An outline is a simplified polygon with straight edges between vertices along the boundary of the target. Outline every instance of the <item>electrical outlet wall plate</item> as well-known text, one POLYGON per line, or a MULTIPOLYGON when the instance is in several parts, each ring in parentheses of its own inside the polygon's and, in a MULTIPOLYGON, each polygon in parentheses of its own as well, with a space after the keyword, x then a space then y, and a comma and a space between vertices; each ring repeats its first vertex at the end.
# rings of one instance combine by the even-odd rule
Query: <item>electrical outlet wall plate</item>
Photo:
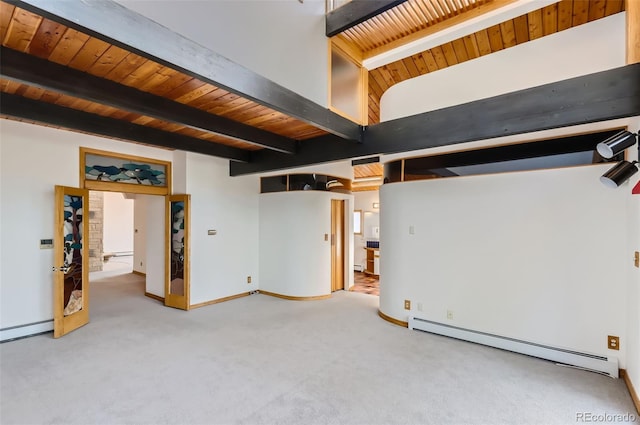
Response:
POLYGON ((613 336, 609 335, 608 338, 608 348, 614 350, 619 350, 619 345, 620 345, 618 336, 613 336))

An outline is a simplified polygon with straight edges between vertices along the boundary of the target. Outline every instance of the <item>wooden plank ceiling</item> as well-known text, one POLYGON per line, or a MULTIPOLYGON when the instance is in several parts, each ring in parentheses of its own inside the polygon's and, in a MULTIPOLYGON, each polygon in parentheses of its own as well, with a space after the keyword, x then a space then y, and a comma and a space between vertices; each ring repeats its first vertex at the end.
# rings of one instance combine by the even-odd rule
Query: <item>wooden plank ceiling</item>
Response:
MULTIPOLYGON (((624 0, 563 0, 548 6, 500 23, 466 36, 369 71, 368 108, 368 124, 378 123, 380 119, 380 98, 389 87, 402 81, 442 69, 499 51, 620 12, 624 10, 624 0)), ((413 41, 414 35, 434 25, 452 24, 459 18, 490 6, 491 0, 410 0, 370 20, 356 26, 337 36, 366 58, 387 48, 391 43, 413 41)))
POLYGON ((384 51, 420 37, 429 28, 437 24, 447 21, 447 26, 452 25, 452 18, 461 15, 469 15, 471 11, 480 9, 484 5, 492 3, 503 5, 513 0, 503 0, 499 1, 491 0, 408 0, 368 20, 346 30, 337 36, 362 53, 364 58, 372 57, 384 51))
MULTIPOLYGON (((0 1, 0 36, 3 47, 66 68, 70 72, 79 72, 187 106, 191 108, 296 141, 303 141, 332 135, 320 128, 303 121, 263 105, 259 102, 198 79, 181 70, 169 67, 101 39, 6 2, 0 1)), ((619 12, 624 11, 624 0, 563 0, 556 3, 431 49, 369 71, 369 125, 379 123, 379 104, 382 94, 392 85, 410 78, 439 70, 619 12)), ((365 58, 456 24, 462 20, 481 15, 514 0, 408 0, 403 3, 351 28, 336 36, 356 50, 365 58)), ((0 91, 4 94, 67 108, 153 129, 247 152, 262 150, 264 146, 246 139, 230 137, 188 123, 179 119, 161 119, 94 99, 88 100, 68 92, 61 92, 3 73, 0 77, 0 91)), ((379 176, 383 173, 380 163, 356 167, 355 178, 379 176)), ((17 119, 1 111, 0 117, 17 119)), ((482 84, 482 76, 476 76, 478 84, 482 84)))
MULTIPOLYGON (((166 98, 203 111, 297 140, 302 140, 326 134, 326 132, 289 116, 160 64, 28 11, 0 1, 0 35, 3 47, 22 52, 142 91, 166 98)), ((2 93, 15 94, 48 103, 92 113, 216 143, 248 150, 258 150, 259 146, 209 132, 135 113, 4 78, 0 79, 2 93)))
POLYGON ((381 163, 371 163, 367 164, 354 165, 354 178, 358 179, 359 178, 369 178, 374 177, 381 176, 383 172, 383 167, 381 163))

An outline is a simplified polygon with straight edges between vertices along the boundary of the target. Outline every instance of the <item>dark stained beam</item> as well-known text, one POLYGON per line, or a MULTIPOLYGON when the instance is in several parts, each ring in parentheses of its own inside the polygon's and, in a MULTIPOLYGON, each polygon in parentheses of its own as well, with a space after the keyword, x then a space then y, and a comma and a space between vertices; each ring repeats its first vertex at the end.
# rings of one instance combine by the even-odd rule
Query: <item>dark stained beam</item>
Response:
POLYGON ((598 143, 617 133, 619 129, 604 131, 530 142, 476 149, 472 150, 427 156, 405 160, 405 173, 419 174, 439 169, 460 167, 534 158, 572 153, 594 151, 598 143))
POLYGON ((231 175, 249 174, 372 155, 397 153, 551 129, 640 115, 640 63, 517 91, 494 97, 385 122, 367 127, 361 144, 342 144, 330 137, 324 136, 300 142, 297 155, 288 157, 264 151, 252 152, 250 163, 243 164, 231 164, 231 175))
POLYGON ((352 1, 328 13, 326 17, 326 36, 331 37, 340 33, 388 10, 406 1, 407 0, 352 0, 352 1))
POLYGON ((7 2, 45 17, 161 64, 172 68, 278 111, 348 140, 361 141, 361 126, 270 80, 145 17, 128 9, 112 0, 90 1, 11 0, 7 2))
POLYGON ((68 129, 80 130, 89 133, 112 138, 142 143, 159 147, 176 149, 224 158, 234 161, 249 161, 249 153, 243 150, 210 142, 203 140, 110 118, 34 100, 3 92, 0 97, 0 115, 47 124, 68 129))
POLYGON ((640 63, 517 91, 490 98, 385 122, 368 128, 366 143, 382 148, 393 138, 399 142, 400 152, 487 139, 632 116, 640 114, 640 63))
POLYGON ((0 74, 10 79, 76 97, 166 121, 181 124, 199 130, 207 131, 284 153, 295 153, 297 141, 226 118, 213 115, 201 110, 120 84, 17 51, 1 46, 0 55, 0 74))
POLYGON ((339 138, 333 135, 325 135, 301 141, 300 141, 296 155, 289 156, 275 153, 271 154, 263 150, 250 152, 250 161, 240 168, 231 162, 230 166, 230 175, 234 176, 272 171, 289 169, 304 166, 365 156, 375 154, 366 143, 354 144, 346 144, 339 138))
POLYGON ((380 160, 379 156, 376 156, 372 157, 356 159, 352 160, 352 166, 368 164, 373 163, 378 163, 380 160))

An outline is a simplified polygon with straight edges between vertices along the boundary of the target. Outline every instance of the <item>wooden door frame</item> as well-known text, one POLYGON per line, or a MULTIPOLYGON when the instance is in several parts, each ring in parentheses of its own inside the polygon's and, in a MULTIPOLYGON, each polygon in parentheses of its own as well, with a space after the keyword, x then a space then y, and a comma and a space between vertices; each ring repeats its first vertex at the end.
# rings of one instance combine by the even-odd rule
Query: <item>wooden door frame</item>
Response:
POLYGON ((347 250, 345 248, 346 233, 345 206, 346 203, 344 199, 331 199, 331 292, 345 289, 345 282, 347 275, 345 271, 346 257, 347 250), (336 248, 339 242, 340 247, 336 248), (337 251, 340 250, 339 256, 337 251))
MULTIPOLYGON (((165 200, 165 219, 164 224, 165 230, 165 258, 164 277, 165 285, 164 304, 174 306, 167 286, 170 279, 170 258, 171 240, 166 235, 168 231, 168 217, 170 213, 167 206, 168 200, 172 195, 172 162, 150 158, 84 147, 79 147, 79 174, 80 188, 97 191, 162 196, 165 200), (166 184, 162 186, 154 186, 122 183, 107 181, 98 181, 87 178, 86 168, 87 162, 87 155, 96 155, 109 158, 157 165, 166 168, 166 184)), ((190 251, 185 246, 185 287, 186 305, 183 309, 188 310, 190 305, 190 251)), ((185 195, 189 198, 187 211, 190 217, 190 195, 185 195)), ((190 227, 190 219, 186 223, 190 227)), ((184 235, 188 233, 187 228, 184 235)))

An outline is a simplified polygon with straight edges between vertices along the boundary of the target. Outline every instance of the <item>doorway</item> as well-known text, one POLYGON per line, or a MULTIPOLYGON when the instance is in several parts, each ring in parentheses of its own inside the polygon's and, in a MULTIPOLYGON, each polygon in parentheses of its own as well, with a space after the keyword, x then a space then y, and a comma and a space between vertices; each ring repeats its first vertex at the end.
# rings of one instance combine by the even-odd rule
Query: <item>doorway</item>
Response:
POLYGON ((89 224, 94 233, 99 233, 97 242, 91 241, 89 258, 98 264, 97 271, 92 271, 89 278, 91 282, 106 278, 117 277, 128 277, 140 287, 138 293, 161 302, 166 306, 187 310, 190 308, 189 261, 190 195, 163 195, 102 191, 90 191, 96 201, 90 208, 89 224), (140 277, 134 280, 132 276, 140 277))
MULTIPOLYGON (((124 192, 89 190, 89 281, 92 291, 92 320, 100 321, 119 313, 145 298, 146 288, 146 272, 141 266, 146 265, 146 251, 140 241, 144 242, 145 231, 140 232, 136 225, 146 225, 145 217, 140 215, 140 204, 145 202, 136 199, 137 195, 124 192)), ((163 222, 158 222, 155 227, 161 226, 163 222)), ((156 230, 162 233, 162 227, 156 230)))
POLYGON ((375 189, 354 192, 354 211, 357 211, 361 218, 361 223, 360 232, 354 234, 354 285, 350 290, 352 291, 379 296, 380 261, 380 205, 379 192, 376 187, 375 189))
POLYGON ((90 231, 89 236, 89 263, 90 279, 98 279, 109 276, 132 273, 135 269, 134 265, 135 245, 134 224, 135 202, 134 195, 118 192, 95 191, 91 190, 89 194, 90 213, 89 220, 90 231))
POLYGON ((90 280, 133 273, 141 277, 143 282, 140 292, 144 295, 164 302, 165 286, 165 197, 160 195, 138 194, 123 192, 92 191, 90 193, 90 252, 89 257, 95 264, 90 264, 90 280), (92 233, 99 233, 95 242, 92 233))
MULTIPOLYGON (((59 337, 89 322, 90 286, 82 283, 89 283, 90 257, 94 258, 94 270, 101 269, 105 259, 109 261, 116 257, 132 257, 137 250, 130 245, 134 232, 131 225, 131 208, 128 208, 129 226, 116 225, 107 231, 109 235, 127 239, 129 245, 119 246, 115 251, 94 244, 90 253, 88 240, 92 232, 103 233, 96 237, 104 244, 105 231, 89 225, 99 209, 90 207, 89 191, 113 192, 124 197, 123 192, 145 198, 153 206, 147 206, 144 221, 149 229, 149 222, 158 222, 154 230, 145 233, 145 258, 157 262, 155 266, 145 264, 144 293, 168 306, 189 310, 189 255, 190 195, 170 195, 171 181, 171 162, 120 154, 80 147, 80 187, 55 186, 55 226, 57 230, 53 243, 55 254, 54 277, 54 337, 59 337), (171 281, 179 278, 182 283, 182 291, 172 291, 168 289, 171 281), (166 265, 175 257, 179 267, 177 272, 166 265), (166 211, 178 204, 183 206, 178 213, 172 214, 166 211), (177 249, 178 255, 171 255, 177 249), (149 220, 153 216, 159 220, 149 220)), ((137 263, 135 259, 124 271, 132 271, 137 263)))

